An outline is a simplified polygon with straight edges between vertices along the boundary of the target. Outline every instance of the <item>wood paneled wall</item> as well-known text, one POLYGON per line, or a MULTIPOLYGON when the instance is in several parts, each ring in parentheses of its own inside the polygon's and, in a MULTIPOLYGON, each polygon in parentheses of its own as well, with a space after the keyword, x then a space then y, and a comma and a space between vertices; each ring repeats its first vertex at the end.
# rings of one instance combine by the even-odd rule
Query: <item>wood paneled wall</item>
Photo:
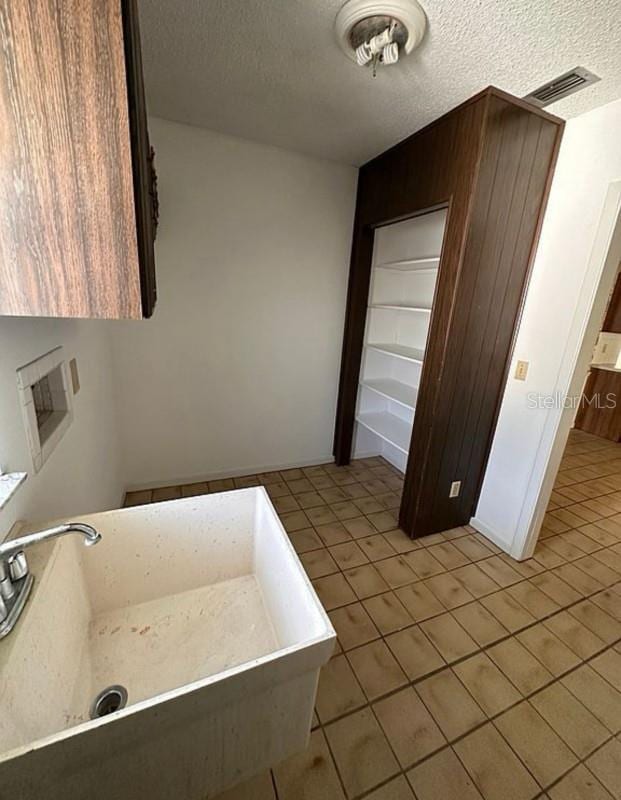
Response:
POLYGON ((361 168, 350 274, 334 451, 337 464, 349 463, 351 452, 375 228, 445 204, 449 210, 438 282, 416 410, 400 518, 401 527, 415 537, 469 522, 476 504, 490 448, 509 363, 513 338, 563 126, 563 122, 491 87, 361 168), (450 483, 462 480, 460 497, 449 500, 450 483))

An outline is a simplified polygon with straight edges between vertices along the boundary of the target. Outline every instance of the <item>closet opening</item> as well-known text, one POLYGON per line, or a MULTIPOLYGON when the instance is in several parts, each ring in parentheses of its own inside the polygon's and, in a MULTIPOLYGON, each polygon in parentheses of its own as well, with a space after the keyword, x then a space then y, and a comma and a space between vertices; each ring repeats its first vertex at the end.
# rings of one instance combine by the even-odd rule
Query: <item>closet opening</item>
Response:
POLYGON ((424 211, 412 218, 378 227, 375 232, 363 351, 356 408, 353 456, 359 458, 380 455, 402 472, 406 470, 415 413, 440 266, 448 209, 424 211))

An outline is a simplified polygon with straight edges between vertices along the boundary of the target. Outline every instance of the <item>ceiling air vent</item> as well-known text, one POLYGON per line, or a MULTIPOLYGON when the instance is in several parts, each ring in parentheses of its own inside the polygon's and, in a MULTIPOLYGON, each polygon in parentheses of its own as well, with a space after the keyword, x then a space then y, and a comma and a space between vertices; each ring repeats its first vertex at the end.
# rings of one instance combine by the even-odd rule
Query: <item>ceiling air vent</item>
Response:
POLYGON ((576 67, 542 86, 525 96, 524 100, 540 107, 544 107, 558 101, 579 90, 600 80, 598 76, 581 67, 576 67))

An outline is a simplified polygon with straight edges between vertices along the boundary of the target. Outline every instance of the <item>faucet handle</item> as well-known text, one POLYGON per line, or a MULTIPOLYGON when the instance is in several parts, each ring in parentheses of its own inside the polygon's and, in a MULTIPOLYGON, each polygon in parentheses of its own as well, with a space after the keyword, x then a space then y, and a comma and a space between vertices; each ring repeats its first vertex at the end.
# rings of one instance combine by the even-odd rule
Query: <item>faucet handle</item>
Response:
POLYGON ((9 558, 9 570, 11 578, 13 581, 19 580, 27 576, 29 571, 28 565, 25 553, 24 551, 19 551, 9 558))
POLYGON ((15 588, 13 585, 11 578, 9 565, 7 560, 0 559, 0 596, 4 601, 12 599, 15 594, 15 588))

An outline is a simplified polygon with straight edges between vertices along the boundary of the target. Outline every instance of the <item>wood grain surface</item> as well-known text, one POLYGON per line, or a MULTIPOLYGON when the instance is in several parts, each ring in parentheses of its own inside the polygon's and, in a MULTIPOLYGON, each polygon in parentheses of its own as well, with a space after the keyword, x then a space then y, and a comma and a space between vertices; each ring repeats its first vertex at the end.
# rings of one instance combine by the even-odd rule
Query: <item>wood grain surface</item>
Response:
POLYGON ((583 392, 583 400, 577 412, 574 427, 589 433, 617 442, 621 441, 621 373, 596 368, 592 367, 583 392))
POLYGON ((122 19, 120 0, 0 0, 0 314, 108 318, 138 318, 142 316, 128 105, 122 19))

